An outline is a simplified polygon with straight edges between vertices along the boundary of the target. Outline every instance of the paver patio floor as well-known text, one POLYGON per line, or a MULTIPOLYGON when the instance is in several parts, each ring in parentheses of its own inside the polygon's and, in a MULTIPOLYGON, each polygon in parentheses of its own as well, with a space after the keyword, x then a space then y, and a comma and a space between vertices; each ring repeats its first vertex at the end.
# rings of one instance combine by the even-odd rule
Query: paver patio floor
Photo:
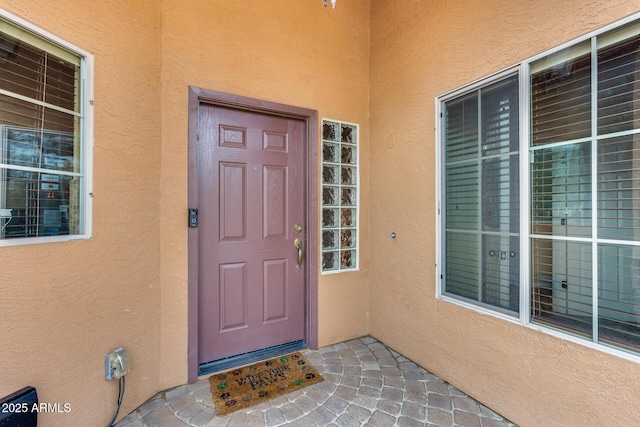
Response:
POLYGON ((208 379, 202 379, 195 383, 181 386, 159 393, 116 424, 117 427, 252 426, 299 426, 303 427, 324 426, 453 426, 476 427, 514 427, 511 422, 372 337, 367 336, 303 353, 326 380, 307 387, 224 416, 217 416, 208 379))

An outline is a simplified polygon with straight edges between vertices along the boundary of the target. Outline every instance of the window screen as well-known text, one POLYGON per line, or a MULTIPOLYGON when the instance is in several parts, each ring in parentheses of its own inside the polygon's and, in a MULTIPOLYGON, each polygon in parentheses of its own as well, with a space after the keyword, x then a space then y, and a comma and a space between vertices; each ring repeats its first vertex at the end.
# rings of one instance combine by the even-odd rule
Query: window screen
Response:
POLYGON ((524 62, 515 76, 490 78, 439 98, 440 104, 440 219, 439 294, 551 328, 562 333, 640 355, 640 21, 635 20, 601 31, 545 55, 524 62), (521 261, 519 226, 525 218, 529 258, 521 261), (530 304, 528 312, 519 312, 519 288, 526 283, 529 287, 527 296, 530 304), (521 191, 518 170, 528 170, 528 190, 521 191), (527 111, 528 117, 520 134, 519 113, 527 111), (521 156, 518 149, 528 145, 528 152, 521 156), (528 212, 521 212, 520 204, 528 204, 528 212), (519 266, 529 266, 520 273, 519 266))
POLYGON ((514 313, 519 312, 519 154, 519 115, 518 76, 511 76, 445 102, 443 115, 444 129, 444 237, 445 273, 442 277, 446 294, 514 313))

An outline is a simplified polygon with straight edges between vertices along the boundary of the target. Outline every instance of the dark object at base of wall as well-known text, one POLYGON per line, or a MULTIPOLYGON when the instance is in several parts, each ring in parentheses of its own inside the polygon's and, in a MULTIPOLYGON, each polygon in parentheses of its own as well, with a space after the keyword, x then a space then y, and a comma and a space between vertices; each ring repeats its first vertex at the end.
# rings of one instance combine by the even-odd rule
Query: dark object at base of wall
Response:
POLYGON ((26 387, 1 399, 0 400, 0 427, 37 427, 37 417, 38 413, 37 409, 38 399, 35 388, 31 387, 26 387), (32 411, 35 405, 36 410, 32 411))

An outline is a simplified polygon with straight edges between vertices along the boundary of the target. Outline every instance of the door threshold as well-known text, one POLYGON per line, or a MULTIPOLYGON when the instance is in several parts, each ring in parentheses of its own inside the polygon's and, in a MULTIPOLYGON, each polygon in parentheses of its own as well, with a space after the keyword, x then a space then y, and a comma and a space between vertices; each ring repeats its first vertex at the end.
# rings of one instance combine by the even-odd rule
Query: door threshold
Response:
POLYGON ((254 363, 259 361, 268 359, 308 348, 303 339, 287 343, 274 346, 216 360, 200 364, 198 370, 198 376, 203 376, 254 363))

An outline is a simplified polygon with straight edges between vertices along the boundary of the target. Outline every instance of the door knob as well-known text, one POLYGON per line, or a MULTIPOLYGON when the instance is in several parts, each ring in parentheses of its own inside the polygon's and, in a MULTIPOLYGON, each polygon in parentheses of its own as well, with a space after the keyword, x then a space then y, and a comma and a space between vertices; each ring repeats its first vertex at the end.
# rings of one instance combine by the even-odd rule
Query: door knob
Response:
POLYGON ((303 258, 302 240, 300 238, 296 238, 294 241, 294 246, 298 251, 298 259, 296 269, 298 271, 300 271, 303 258))

